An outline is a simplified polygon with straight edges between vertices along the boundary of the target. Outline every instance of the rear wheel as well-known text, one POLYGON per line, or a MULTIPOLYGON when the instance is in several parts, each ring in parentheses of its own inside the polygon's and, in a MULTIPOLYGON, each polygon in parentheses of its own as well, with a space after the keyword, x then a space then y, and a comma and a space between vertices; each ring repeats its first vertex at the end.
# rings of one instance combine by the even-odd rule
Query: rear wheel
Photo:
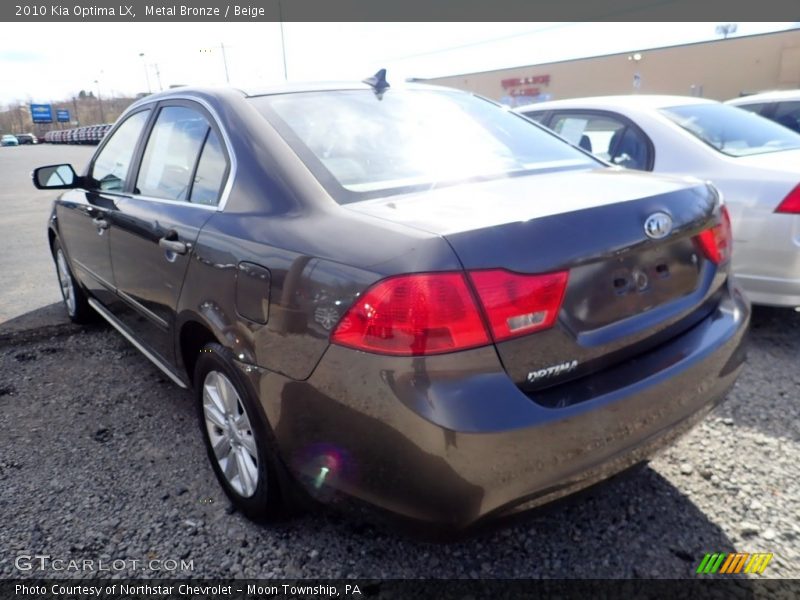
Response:
POLYGON ((75 323, 84 324, 94 320, 95 314, 88 302, 88 297, 86 293, 77 282, 72 274, 59 240, 55 240, 53 246, 53 255, 62 296, 68 316, 75 323))
POLYGON ((217 343, 204 345, 196 364, 194 382, 198 415, 210 462, 219 481, 228 496, 237 508, 249 518, 260 522, 274 520, 285 515, 286 511, 280 488, 285 478, 275 454, 269 430, 255 396, 232 360, 230 353, 217 343))

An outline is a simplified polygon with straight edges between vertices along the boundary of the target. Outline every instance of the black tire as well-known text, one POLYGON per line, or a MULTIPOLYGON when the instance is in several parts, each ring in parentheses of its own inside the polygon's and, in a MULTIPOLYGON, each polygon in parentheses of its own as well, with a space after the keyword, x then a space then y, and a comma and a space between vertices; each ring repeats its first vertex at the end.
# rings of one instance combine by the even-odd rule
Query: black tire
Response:
POLYGON ((94 322, 97 316, 96 312, 92 309, 88 302, 88 295, 75 278, 58 239, 53 242, 52 252, 62 297, 67 314, 73 323, 84 324, 94 322), (68 296, 71 292, 72 302, 68 296))
MULTIPOLYGON (((198 419, 210 462, 220 484, 235 507, 251 520, 262 523, 276 521, 289 515, 286 501, 289 483, 289 475, 278 458, 274 438, 255 394, 241 372, 233 363, 233 355, 219 344, 211 343, 203 347, 196 362, 194 374, 194 389, 198 419), (212 372, 225 377, 238 394, 239 417, 245 411, 250 425, 249 430, 257 451, 257 463, 255 467, 258 477, 252 493, 248 494, 240 474, 238 480, 230 481, 214 451, 210 430, 213 424, 207 423, 204 405, 206 383, 213 385, 214 380, 209 378, 212 372)), ((232 460, 236 453, 233 447, 222 444, 229 453, 228 460, 232 460)), ((215 435, 219 435, 218 441, 226 436, 221 427, 215 427, 215 435)), ((248 453, 242 460, 252 460, 252 455, 248 453)))

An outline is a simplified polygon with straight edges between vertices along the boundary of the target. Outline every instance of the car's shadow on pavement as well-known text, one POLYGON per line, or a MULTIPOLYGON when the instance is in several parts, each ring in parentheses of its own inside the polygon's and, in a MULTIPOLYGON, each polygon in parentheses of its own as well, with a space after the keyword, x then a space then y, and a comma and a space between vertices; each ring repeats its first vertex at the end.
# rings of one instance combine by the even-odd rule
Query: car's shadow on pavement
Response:
MULTIPOLYGON (((328 546, 325 540, 347 540, 346 552, 338 556, 327 554, 345 570, 331 570, 330 576, 354 574, 430 578, 611 578, 650 577, 673 578, 696 577, 695 571, 706 552, 734 552, 735 548, 724 532, 673 485, 650 468, 640 468, 571 498, 467 532, 457 538, 438 542, 422 541, 393 527, 371 525, 345 514, 310 515, 279 527, 278 531, 292 539, 297 539, 310 529, 315 531, 316 545, 328 546), (359 564, 358 554, 367 547, 369 570, 359 564)), ((273 534, 260 530, 257 535, 265 540, 273 534)), ((310 566, 301 555, 301 565, 310 566)))
MULTIPOLYGON (((0 330, 0 372, 4 381, 0 396, 0 428, 9 433, 0 439, 0 479, 3 513, 15 515, 0 538, 0 573, 3 577, 40 576, 54 573, 21 572, 12 565, 15 555, 41 553, 63 558, 141 559, 152 556, 192 561, 192 568, 184 572, 127 571, 129 576, 409 578, 540 578, 697 577, 695 570, 706 552, 735 552, 735 545, 718 525, 678 488, 652 468, 641 468, 562 502, 475 531, 455 541, 435 544, 334 509, 303 515, 272 526, 255 525, 233 511, 214 478, 201 441, 191 395, 175 386, 110 327, 81 329, 62 323, 39 338, 19 332, 8 338, 8 322, 0 330)), ((755 338, 769 340, 773 319, 764 317, 755 338)), ((77 577, 85 574, 60 571, 59 576, 77 577)))

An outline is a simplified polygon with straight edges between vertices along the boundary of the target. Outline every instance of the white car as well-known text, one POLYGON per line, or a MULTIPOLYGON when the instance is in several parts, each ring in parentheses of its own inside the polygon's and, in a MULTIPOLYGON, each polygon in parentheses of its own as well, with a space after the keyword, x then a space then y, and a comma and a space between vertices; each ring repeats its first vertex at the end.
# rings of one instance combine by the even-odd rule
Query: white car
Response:
POLYGON ((721 192, 729 210, 734 235, 733 266, 738 280, 754 304, 800 307, 800 149, 800 135, 767 119, 736 107, 697 97, 634 95, 600 97, 553 101, 518 107, 513 109, 552 129, 574 144, 615 165, 654 172, 691 175, 713 182, 721 192))
POLYGON ((800 134, 800 90, 783 90, 756 94, 729 100, 725 103, 745 109, 770 119, 800 134))

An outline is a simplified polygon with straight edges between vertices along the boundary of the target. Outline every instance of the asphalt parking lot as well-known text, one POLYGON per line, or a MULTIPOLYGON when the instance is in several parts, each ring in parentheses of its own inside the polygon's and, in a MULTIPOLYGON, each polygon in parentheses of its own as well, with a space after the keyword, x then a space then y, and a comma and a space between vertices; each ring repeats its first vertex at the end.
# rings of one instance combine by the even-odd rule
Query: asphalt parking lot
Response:
POLYGON ((0 323, 25 313, 32 309, 60 300, 60 293, 46 241, 46 223, 55 193, 37 190, 30 181, 30 173, 35 167, 61 163, 71 163, 78 172, 82 171, 94 152, 95 146, 57 145, 44 144, 0 148, 0 177, 3 184, 0 188, 0 239, 4 251, 0 254, 0 271, 3 283, 0 306, 0 323))
POLYGON ((41 554, 57 559, 124 561, 124 567, 114 574, 139 577, 340 577, 345 578, 692 577, 705 552, 774 552, 764 576, 800 578, 800 370, 800 312, 774 309, 755 310, 748 363, 729 399, 698 427, 645 468, 594 489, 575 499, 457 541, 432 544, 333 510, 302 515, 273 527, 255 525, 234 512, 217 484, 202 445, 189 393, 179 390, 112 329, 100 326, 82 329, 66 324, 52 304, 58 293, 43 231, 50 202, 31 187, 27 175, 34 164, 87 160, 91 147, 45 147, 1 149, 0 178, 5 181, 0 234, 13 248, 2 260, 3 286, 0 299, 0 440, 0 578, 51 575, 70 577, 99 575, 95 572, 19 570, 18 556, 41 554), (156 572, 135 567, 156 559, 166 567, 156 572), (26 152, 7 160, 5 150, 26 152))

